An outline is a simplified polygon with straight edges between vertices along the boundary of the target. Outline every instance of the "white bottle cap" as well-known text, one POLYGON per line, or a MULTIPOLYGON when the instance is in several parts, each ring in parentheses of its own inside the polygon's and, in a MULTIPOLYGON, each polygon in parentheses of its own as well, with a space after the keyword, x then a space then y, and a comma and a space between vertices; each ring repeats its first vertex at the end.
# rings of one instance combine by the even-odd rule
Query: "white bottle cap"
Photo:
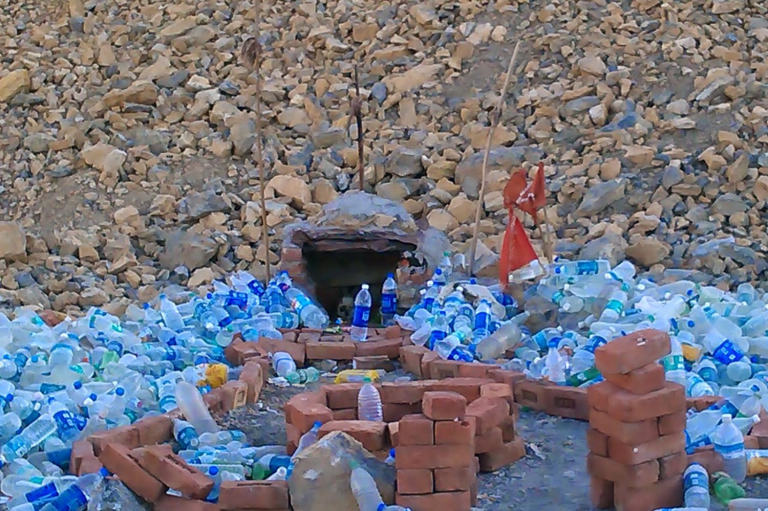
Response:
POLYGON ((362 284, 361 288, 366 290, 369 289, 369 285, 367 284, 362 284))

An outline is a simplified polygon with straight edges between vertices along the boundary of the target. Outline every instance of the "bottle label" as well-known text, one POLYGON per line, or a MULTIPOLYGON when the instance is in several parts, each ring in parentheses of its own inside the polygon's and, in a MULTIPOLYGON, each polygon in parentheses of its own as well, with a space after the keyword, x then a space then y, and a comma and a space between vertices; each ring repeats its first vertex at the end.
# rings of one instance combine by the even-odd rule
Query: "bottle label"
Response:
POLYGON ((243 310, 247 307, 248 297, 246 293, 231 291, 228 296, 226 302, 226 306, 232 306, 237 307, 243 310))
POLYGON ((33 490, 25 494, 26 500, 31 503, 52 498, 58 496, 59 494, 55 484, 51 482, 33 490))
POLYGON ((424 303, 424 309, 431 312, 434 305, 435 299, 431 297, 427 298, 425 298, 424 303))
POLYGON ((605 308, 611 310, 615 311, 618 315, 622 314, 624 310, 624 305, 618 300, 611 300, 607 303, 605 308))
POLYGON ((475 322, 474 327, 475 330, 483 330, 488 329, 491 321, 490 313, 482 312, 484 313, 478 313, 475 318, 475 322))
POLYGON ((736 458, 744 456, 744 446, 743 442, 729 445, 723 445, 715 444, 715 451, 721 454, 725 458, 730 458, 728 459, 736 458))
POLYGON ((61 410, 53 415, 53 419, 55 420, 59 433, 68 436, 79 431, 73 414, 68 410, 61 410))
POLYGON ((247 284, 248 289, 254 294, 259 297, 263 295, 265 291, 265 289, 258 279, 255 279, 247 284))
POLYGON ((738 347, 733 344, 730 340, 726 339, 723 343, 720 344, 713 354, 714 358, 724 364, 729 364, 736 361, 741 360, 744 356, 741 352, 738 347))
POLYGON ((691 488, 698 487, 708 489, 709 487, 708 479, 707 475, 699 471, 691 471, 684 476, 684 487, 686 491, 691 488))
POLYGON ((471 354, 471 353, 461 347, 457 346, 457 347, 453 348, 449 354, 447 360, 456 361, 468 362, 472 362, 474 359, 471 354))
POLYGON ((599 370, 595 367, 586 370, 572 375, 569 379, 570 386, 578 386, 582 384, 595 379, 600 375, 599 370))
POLYGON ((685 370, 684 359, 682 355, 670 355, 663 358, 661 362, 664 369, 665 373, 670 372, 674 370, 685 370))
POLYGON ((299 313, 307 306, 311 304, 311 301, 307 297, 301 294, 295 297, 292 303, 292 307, 299 313))
POLYGON ((388 293, 386 294, 382 294, 381 303, 381 312, 385 314, 395 314, 397 307, 397 295, 388 293))
POLYGON ((686 453, 691 454, 697 449, 708 445, 712 445, 712 441, 708 435, 706 435, 694 441, 690 437, 689 433, 685 431, 686 441, 686 453))
POLYGON ((88 498, 78 486, 74 485, 71 485, 54 500, 51 503, 53 507, 56 511, 77 511, 84 508, 88 502, 88 498))
POLYGON ((360 327, 367 327, 370 317, 370 307, 359 306, 355 306, 354 311, 354 316, 352 322, 353 326, 360 327))
POLYGON ((577 261, 577 275, 590 275, 598 273, 598 266, 597 262, 593 261, 577 261))
POLYGON ((558 304, 565 298, 565 294, 561 291, 556 291, 553 295, 551 299, 552 303, 557 304, 558 304))

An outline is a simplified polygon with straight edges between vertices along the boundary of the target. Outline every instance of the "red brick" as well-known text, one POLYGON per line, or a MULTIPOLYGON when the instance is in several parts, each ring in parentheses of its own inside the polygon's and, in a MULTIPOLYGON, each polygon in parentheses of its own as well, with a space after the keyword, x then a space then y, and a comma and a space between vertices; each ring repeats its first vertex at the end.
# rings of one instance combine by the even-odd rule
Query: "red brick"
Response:
POLYGON ((523 373, 515 371, 498 369, 492 369, 488 374, 489 377, 498 383, 503 383, 509 385, 514 395, 514 387, 516 383, 527 379, 523 373))
POLYGON ((339 421, 346 421, 357 420, 357 408, 348 408, 346 409, 333 410, 332 415, 332 420, 339 421))
POLYGON ((213 487, 214 481, 201 472, 191 467, 180 457, 172 453, 168 453, 163 449, 147 448, 140 465, 154 477, 170 488, 180 492, 184 496, 196 499, 205 499, 213 487))
POLYGON ((422 414, 415 414, 403 417, 399 422, 399 445, 405 446, 414 445, 435 445, 434 430, 434 422, 422 414))
POLYGON ((257 401, 264 383, 264 374, 261 365, 254 361, 248 361, 244 366, 240 374, 239 380, 247 385, 247 393, 246 400, 247 404, 252 404, 257 401))
POLYGON ((496 370, 500 369, 500 366, 496 365, 477 363, 466 363, 459 367, 459 377, 486 378, 491 378, 489 374, 491 370, 496 370))
POLYGON ((524 457, 526 453, 525 444, 521 437, 515 440, 515 441, 503 444, 501 448, 493 452, 478 455, 480 462, 480 468, 481 472, 492 472, 511 464, 524 457))
POLYGON ((654 418, 636 422, 622 422, 599 410, 591 409, 589 416, 590 427, 610 437, 614 437, 621 442, 635 444, 647 442, 655 439, 659 437, 658 426, 658 421, 654 418))
POLYGON ((382 403, 403 404, 412 404, 421 402, 425 392, 429 391, 432 387, 433 382, 429 381, 413 381, 409 382, 385 382, 380 385, 380 391, 382 403))
POLYGON ((221 509, 217 504, 206 502, 202 500, 190 499, 168 495, 163 495, 158 501, 154 503, 153 511, 220 511, 221 509))
POLYGON ((636 422, 676 412, 682 410, 685 405, 685 390, 681 385, 674 383, 669 383, 661 390, 644 395, 636 395, 628 392, 607 382, 601 382, 588 387, 587 393, 589 405, 608 414, 617 419, 626 422, 636 422))
POLYGON ((687 456, 687 464, 689 465, 694 462, 699 463, 704 466, 709 474, 713 474, 714 472, 723 471, 723 458, 719 453, 715 452, 713 446, 712 445, 697 449, 694 453, 687 456))
POLYGON ((645 511, 654 510, 660 508, 674 508, 682 505, 683 501, 683 478, 674 478, 672 479, 661 480, 652 485, 640 488, 631 488, 621 484, 615 484, 614 489, 614 504, 617 511, 645 511))
POLYGON ((685 409, 680 411, 659 417, 658 422, 659 435, 667 435, 685 431, 687 421, 685 409))
POLYGON ((303 434, 298 428, 289 423, 286 423, 286 434, 287 440, 289 444, 297 445, 300 439, 303 434))
POLYGON ((319 422, 324 423, 334 419, 332 412, 325 404, 325 393, 303 393, 293 397, 288 401, 284 407, 287 422, 291 423, 294 426, 303 434, 310 430, 314 422, 319 422))
POLYGON ((318 437, 321 438, 335 431, 342 431, 351 436, 360 442, 367 451, 374 451, 384 449, 386 443, 386 423, 358 420, 351 420, 347 421, 331 421, 323 424, 318 433, 318 437))
POLYGON ((432 363, 442 360, 438 354, 434 352, 430 351, 421 357, 421 361, 420 378, 431 378, 431 367, 432 363))
POLYGON ((703 397, 690 398, 686 398, 686 409, 690 409, 692 408, 697 411, 701 411, 716 403, 722 399, 720 396, 701 396, 703 397))
POLYGON ((396 494, 396 504, 401 506, 410 508, 413 511, 468 511, 471 507, 470 498, 470 492, 466 491, 462 492, 453 492, 435 493, 428 495, 408 495, 396 494))
POLYGON ((159 444, 151 446, 136 448, 129 451, 129 455, 139 463, 139 465, 143 467, 144 462, 144 458, 148 450, 152 450, 156 452, 158 456, 162 456, 168 454, 173 454, 173 449, 171 444, 159 444))
POLYGON ((430 494, 434 492, 434 480, 432 470, 426 469, 406 469, 406 470, 396 470, 397 480, 397 492, 404 495, 423 494, 430 494))
POLYGON ((395 324, 380 330, 381 335, 388 339, 399 338, 403 338, 407 332, 402 329, 398 324, 395 324))
POLYGON ((660 469, 660 479, 667 479, 680 476, 684 473, 688 465, 686 451, 682 450, 681 451, 671 455, 659 458, 658 460, 660 469))
POLYGON ((501 429, 502 433, 503 442, 507 443, 515 440, 516 436, 516 422, 513 416, 509 416, 500 424, 499 428, 501 429))
POLYGON ((84 459, 91 457, 95 457, 92 444, 86 440, 81 440, 73 443, 70 454, 69 470, 71 474, 79 475, 79 466, 84 459))
MULTIPOLYGON (((419 346, 402 346, 399 350, 399 356, 401 363, 405 370, 414 374, 420 378, 424 376, 422 372, 422 358, 428 353, 432 352, 426 348, 419 346)), ((428 371, 425 375, 428 376, 428 371)))
POLYGON ((446 445, 424 446, 401 446, 396 447, 396 456, 395 458, 397 470, 406 469, 429 469, 467 466, 470 465, 474 453, 471 445, 446 445))
POLYGON ((436 492, 445 492, 470 490, 471 487, 476 478, 474 466, 466 467, 444 468, 434 469, 434 484, 436 492))
POLYGON ((613 507, 614 494, 614 486, 613 482, 608 481, 594 477, 590 477, 590 501, 593 507, 597 509, 607 509, 613 507))
POLYGON ((622 442, 615 438, 609 437, 608 442, 609 457, 617 462, 629 465, 633 465, 670 455, 686 448, 685 433, 674 433, 676 434, 662 436, 654 440, 640 444, 627 444, 622 442))
POLYGON ((402 338, 389 338, 391 339, 371 340, 360 343, 355 343, 355 356, 367 356, 384 355, 391 359, 397 359, 399 356, 399 350, 403 343, 402 338))
POLYGON ((482 397, 467 405, 466 412, 467 416, 475 417, 476 421, 476 435, 482 435, 503 422, 509 415, 510 408, 508 402, 503 398, 482 398, 482 397))
POLYGON ((443 420, 464 419, 467 408, 467 402, 466 398, 459 394, 452 392, 431 391, 424 394, 422 402, 422 412, 429 418, 435 420, 443 420))
POLYGON ((138 430, 133 426, 126 425, 95 433, 89 436, 88 440, 93 446, 94 453, 99 456, 107 444, 118 444, 124 446, 129 450, 141 446, 138 430))
POLYGON ((601 479, 634 487, 640 487, 652 484, 659 480, 659 461, 653 460, 634 465, 628 465, 619 463, 609 458, 600 456, 590 452, 587 456, 587 470, 590 475, 601 479))
POLYGON ((608 456, 608 438, 605 434, 591 428, 587 430, 587 444, 589 451, 598 455, 606 457, 608 456))
POLYGON ((654 362, 670 353, 670 339, 668 333, 658 330, 644 329, 620 338, 615 339, 595 350, 595 364, 602 375, 619 374, 625 374, 654 362))
POLYGON ((155 502, 166 492, 167 487, 143 469, 135 458, 131 456, 128 448, 122 444, 110 442, 106 444, 100 454, 99 459, 107 470, 116 475, 131 490, 148 502, 155 502))
POLYGON ((245 343, 240 336, 236 336, 229 345, 225 348, 224 353, 225 357, 230 364, 237 366, 242 365, 242 363, 246 354, 256 355, 258 351, 255 346, 257 344, 252 342, 245 343))
POLYGON ((158 444, 168 442, 172 439, 172 435, 173 423, 171 418, 165 415, 144 417, 132 425, 138 431, 139 441, 141 446, 158 444))
POLYGON ((551 395, 545 390, 550 386, 541 382, 527 379, 515 383, 513 390, 515 396, 515 400, 519 405, 527 407, 534 410, 544 411, 552 408, 551 403, 551 395))
POLYGON ((388 434, 389 439, 392 446, 396 448, 399 444, 399 422, 393 422, 387 424, 388 434))
POLYGON ((286 509, 290 508, 288 486, 287 481, 227 481, 221 483, 218 504, 222 510, 255 509, 269 510, 280 509, 286 509))
POLYGON ((429 378, 434 379, 441 380, 449 378, 456 378, 460 377, 460 370, 461 366, 467 364, 464 362, 454 361, 439 359, 432 362, 430 365, 429 378))
POLYGON ((509 402, 510 400, 514 400, 512 389, 509 385, 502 383, 490 383, 481 386, 481 397, 494 398, 503 398, 509 402))
POLYGON ((309 342, 319 342, 321 337, 321 331, 303 329, 298 335, 297 338, 297 343, 302 344, 306 344, 309 342))
POLYGON ((664 368, 659 364, 654 362, 624 374, 605 374, 604 379, 625 390, 634 394, 645 394, 662 389, 666 382, 664 368))
POLYGON ((262 337, 261 336, 256 344, 257 351, 267 356, 269 353, 286 352, 295 360, 297 367, 303 367, 305 362, 306 354, 305 349, 305 345, 299 343, 262 337))
POLYGON ((749 435, 757 438, 759 448, 764 449, 768 449, 768 413, 765 409, 761 409, 759 415, 761 421, 754 425, 749 435))
POLYGON ((480 387, 487 383, 493 383, 493 380, 480 378, 465 378, 453 378, 441 381, 434 382, 432 386, 433 390, 438 391, 456 392, 464 396, 469 404, 480 397, 480 387))
POLYGON ((548 404, 547 413, 555 416, 588 421, 589 413, 589 409, 587 395, 585 388, 559 386, 552 385, 545 388, 545 392, 549 396, 547 400, 548 404))
POLYGON ((745 449, 760 449, 760 438, 750 434, 744 437, 744 445, 745 449))
POLYGON ((421 412, 421 403, 407 404, 384 403, 383 406, 383 418, 385 423, 400 421, 405 415, 417 414, 421 412))
POLYGON ((470 445, 474 446, 474 439, 476 435, 475 419, 467 420, 441 421, 435 423, 434 427, 435 441, 435 445, 470 445))
POLYGON ((390 358, 384 355, 375 355, 373 356, 355 356, 353 359, 353 369, 366 370, 374 370, 381 369, 387 372, 391 372, 395 370, 394 364, 390 358))
POLYGON ((223 388, 219 387, 210 391, 203 395, 203 400, 207 407, 209 411, 213 414, 218 413, 223 411, 225 398, 225 393, 223 388))
POLYGON ((328 407, 333 410, 353 408, 357 408, 357 401, 359 392, 362 387, 363 383, 340 383, 342 384, 329 385, 322 387, 325 391, 328 402, 328 407))
POLYGON ((475 437, 474 441, 475 449, 475 454, 481 454, 491 452, 502 447, 504 443, 501 427, 494 427, 483 434, 475 437))
POLYGON ((355 342, 328 342, 310 341, 306 343, 306 355, 309 360, 351 360, 355 357, 356 349, 355 342))
POLYGON ((248 389, 248 385, 244 382, 237 380, 232 380, 227 382, 221 387, 224 393, 222 411, 227 412, 246 405, 247 403, 248 389))
POLYGON ((280 259, 282 264, 290 262, 303 262, 303 252, 301 248, 296 246, 288 246, 282 248, 281 253, 280 259))

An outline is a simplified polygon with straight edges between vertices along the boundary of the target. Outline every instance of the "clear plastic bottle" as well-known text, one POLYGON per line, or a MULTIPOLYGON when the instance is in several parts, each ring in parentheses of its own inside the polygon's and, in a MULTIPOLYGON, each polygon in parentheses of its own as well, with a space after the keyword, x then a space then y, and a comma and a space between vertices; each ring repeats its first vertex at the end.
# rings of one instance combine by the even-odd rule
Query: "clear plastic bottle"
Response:
POLYGON ((317 440, 318 432, 322 425, 322 422, 317 421, 313 423, 312 428, 306 433, 301 436, 296 450, 292 456, 292 460, 293 459, 304 450, 315 443, 317 440))
POLYGON ((363 284, 355 299, 354 311, 350 335, 352 339, 359 342, 366 341, 368 333, 368 324, 370 317, 370 311, 372 302, 368 284, 363 284))
POLYGON ((701 378, 698 374, 691 372, 685 374, 686 380, 686 394, 690 397, 696 397, 711 396, 715 395, 713 390, 710 385, 701 378))
POLYGON ((78 426, 78 421, 75 416, 63 403, 53 400, 49 404, 48 412, 54 420, 57 426, 57 435, 66 443, 73 441, 80 435, 80 430, 78 426))
POLYGON ((609 322, 617 320, 621 317, 624 311, 625 305, 628 300, 628 294, 621 289, 617 289, 612 292, 600 316, 600 320, 603 321, 609 322))
POLYGON ((94 496, 100 484, 108 474, 107 470, 102 468, 99 472, 82 475, 72 484, 63 491, 54 499, 41 508, 41 511, 81 511, 87 508, 88 503, 94 496))
POLYGON ((587 260, 583 261, 575 261, 551 264, 550 268, 554 274, 558 275, 573 276, 594 275, 605 274, 611 271, 610 263, 605 260, 594 260, 592 261, 587 260))
POLYGON ((277 375, 286 378, 290 374, 296 372, 296 364, 290 354, 283 352, 278 352, 273 354, 272 359, 272 365, 277 375))
POLYGON ((475 312, 473 330, 473 337, 477 340, 485 339, 490 334, 490 325, 493 319, 492 311, 490 303, 488 300, 483 299, 479 303, 475 312))
POLYGON ((179 381, 176 385, 176 400, 181 411, 186 420, 192 424, 198 434, 219 432, 220 429, 211 415, 197 387, 185 381, 179 381))
POLYGON ((434 317, 427 347, 431 349, 440 341, 446 338, 449 332, 448 320, 444 311, 439 311, 434 317))
MULTIPOLYGON (((294 287, 292 287, 285 291, 285 296, 290 302, 292 307, 298 314, 303 325, 308 328, 319 329, 325 329, 329 323, 329 319, 327 315, 321 308, 316 305, 302 292, 294 287)), ((269 312, 275 312, 270 310, 269 312)))
POLYGON ((286 375, 286 378, 291 385, 305 384, 313 382, 318 381, 320 376, 320 372, 316 368, 312 367, 309 367, 305 369, 299 369, 295 371, 291 372, 286 375))
POLYGON ((0 448, 0 458, 4 463, 8 463, 18 458, 24 457, 34 448, 40 444, 51 435, 55 433, 57 428, 55 420, 48 414, 43 414, 28 426, 19 434, 13 438, 0 448))
POLYGON ((0 416, 0 443, 4 443, 11 439, 18 431, 22 425, 21 419, 14 412, 9 412, 0 416))
POLYGON ((168 297, 164 294, 159 295, 160 307, 160 313, 166 326, 171 329, 178 332, 184 329, 184 321, 175 304, 167 298, 168 297))
POLYGON ((445 251, 442 258, 438 268, 440 269, 442 273, 446 278, 450 278, 453 272, 453 263, 451 259, 450 252, 445 251))
POLYGON ((491 335, 486 337, 475 344, 475 352, 478 356, 480 360, 494 360, 503 356, 506 351, 512 349, 521 341, 522 335, 521 331, 518 325, 509 321, 503 325, 491 335))
POLYGON ((713 434, 712 439, 715 449, 723 458, 723 465, 724 471, 734 479, 738 483, 743 482, 746 477, 746 459, 743 434, 733 422, 730 414, 726 414, 722 416, 722 421, 713 434))
POLYGON ((686 507, 700 507, 708 509, 710 505, 709 484, 709 479, 707 470, 700 463, 691 463, 684 473, 684 502, 686 507))
POLYGON ((428 280, 426 290, 424 296, 424 308, 427 312, 434 313, 436 305, 436 300, 439 294, 439 289, 435 284, 433 280, 428 280))
POLYGON ((373 477, 355 461, 351 461, 350 464, 351 471, 350 484, 352 492, 357 502, 360 511, 378 511, 383 502, 375 481, 373 477))
POLYGON ((359 420, 364 420, 378 422, 383 422, 383 415, 381 398, 378 390, 371 382, 370 378, 365 378, 365 381, 358 394, 358 416, 359 420))
POLYGON ((565 375, 565 362, 557 348, 557 342, 553 339, 548 342, 548 352, 545 359, 545 364, 549 378, 549 381, 558 385, 565 385, 566 380, 565 375))
POLYGON ((474 361, 474 357, 470 349, 462 344, 463 337, 458 331, 449 335, 443 339, 435 343, 434 350, 439 356, 445 360, 468 362, 474 361))
POLYGON ((173 424, 173 431, 174 437, 184 449, 196 449, 200 444, 199 435, 192 424, 181 419, 174 419, 173 424))
POLYGON ((432 281, 434 282, 434 286, 438 289, 438 293, 441 287, 446 285, 447 281, 446 277, 441 269, 437 268, 433 275, 432 281))
POLYGON ((267 481, 285 481, 289 475, 289 470, 285 467, 278 467, 276 471, 271 475, 266 478, 267 481))
POLYGON ((394 274, 390 273, 382 286, 381 309, 381 315, 383 326, 389 326, 394 324, 394 317, 397 311, 398 292, 397 283, 394 278, 394 274))

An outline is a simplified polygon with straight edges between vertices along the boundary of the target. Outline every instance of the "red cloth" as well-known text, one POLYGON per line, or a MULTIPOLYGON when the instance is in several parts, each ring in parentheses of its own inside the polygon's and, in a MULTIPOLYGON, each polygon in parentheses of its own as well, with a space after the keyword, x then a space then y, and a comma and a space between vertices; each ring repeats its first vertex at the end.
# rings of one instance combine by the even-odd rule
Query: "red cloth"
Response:
POLYGON ((516 202, 519 208, 523 211, 533 216, 535 215, 537 210, 546 205, 546 189, 543 163, 539 163, 538 169, 532 182, 519 194, 519 198, 516 202))
POLYGON ((535 251, 522 225, 522 223, 516 216, 513 210, 510 210, 510 217, 503 241, 499 266, 499 271, 500 283, 505 286, 507 285, 509 273, 525 266, 537 258, 535 251))

